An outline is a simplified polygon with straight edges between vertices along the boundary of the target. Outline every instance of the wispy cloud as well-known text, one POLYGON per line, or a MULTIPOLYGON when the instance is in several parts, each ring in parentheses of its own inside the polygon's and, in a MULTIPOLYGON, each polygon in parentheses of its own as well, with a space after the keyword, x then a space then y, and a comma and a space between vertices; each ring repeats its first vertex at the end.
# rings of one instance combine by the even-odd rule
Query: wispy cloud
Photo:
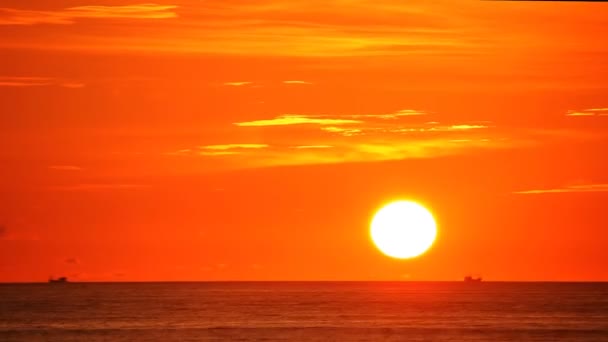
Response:
POLYGON ((199 155, 218 156, 222 156, 239 154, 246 150, 253 150, 264 149, 270 146, 266 144, 249 144, 244 143, 240 144, 230 144, 212 145, 200 146, 199 150, 200 148, 199 155))
POLYGON ((79 184, 61 185, 49 187, 49 190, 56 191, 103 191, 120 190, 139 189, 148 187, 148 185, 138 184, 131 184, 123 183, 125 184, 109 183, 81 183, 79 184))
POLYGON ((591 109, 573 110, 569 110, 566 115, 567 116, 578 117, 599 116, 608 116, 608 108, 589 108, 591 109))
MULTIPOLYGON (((479 6, 462 1, 338 0, 259 0, 243 1, 209 0, 205 1, 181 0, 174 3, 184 3, 183 9, 171 4, 135 4, 111 6, 78 6, 55 10, 27 10, 12 8, 0 8, 0 25, 81 24, 82 30, 70 30, 59 34, 60 39, 50 40, 38 32, 4 37, 1 46, 69 50, 107 50, 185 53, 242 56, 287 56, 330 57, 357 56, 404 57, 391 60, 402 67, 405 58, 434 57, 442 59, 429 61, 429 65, 444 63, 447 56, 476 56, 482 53, 484 60, 507 47, 519 53, 529 51, 531 44, 537 43, 545 52, 570 50, 575 46, 589 46, 580 42, 581 32, 593 32, 594 28, 602 29, 602 21, 596 18, 587 20, 585 25, 574 30, 568 30, 558 39, 551 39, 565 30, 558 20, 552 20, 532 34, 518 22, 505 19, 520 14, 515 8, 506 8, 496 11, 490 6, 479 6), (89 20, 98 18, 165 19, 162 24, 152 25, 145 23, 127 33, 118 26, 102 30, 89 20)), ((464 64, 450 58, 449 65, 472 66, 469 59, 463 60, 464 64)), ((542 61, 542 54, 527 54, 526 57, 542 61)), ((585 11, 574 14, 573 20, 584 19, 585 11)), ((419 61, 410 67, 417 68, 424 63, 419 61)), ((381 63, 392 63, 388 58, 381 63)), ((603 49, 601 45, 593 48, 603 49)))
POLYGON ((174 151, 165 153, 166 155, 181 156, 188 155, 192 153, 192 149, 181 149, 174 151))
POLYGON ((65 88, 77 89, 84 88, 86 85, 84 83, 74 82, 64 82, 66 83, 62 83, 59 85, 65 88))
POLYGON ((177 14, 173 11, 178 6, 170 5, 146 4, 138 4, 134 5, 114 6, 77 6, 54 11, 44 11, 26 10, 10 8, 0 8, 0 25, 24 25, 47 24, 57 24, 61 25, 72 24, 78 19, 102 18, 145 19, 164 19, 177 17, 177 14))
POLYGON ((164 19, 177 17, 177 14, 173 11, 179 6, 171 5, 163 5, 151 3, 145 4, 138 4, 118 6, 97 6, 93 5, 85 6, 80 6, 68 8, 65 11, 75 18, 126 18, 149 19, 164 19))
POLYGON ((52 79, 44 77, 20 77, 4 76, 0 76, 0 86, 7 87, 26 87, 41 86, 45 86, 53 84, 52 79))
POLYGON ((440 125, 436 122, 430 122, 423 124, 413 124, 406 118, 427 115, 427 112, 416 110, 408 109, 386 114, 343 114, 339 115, 309 114, 289 114, 281 115, 271 119, 258 120, 234 123, 236 126, 245 127, 263 127, 278 126, 301 125, 314 125, 321 126, 319 130, 331 133, 336 133, 345 136, 350 136, 374 133, 399 133, 403 134, 410 133, 439 132, 452 132, 487 129, 491 126, 474 123, 470 124, 468 123, 448 125, 440 125))
POLYGON ((402 117, 413 116, 427 115, 427 113, 423 111, 416 110, 410 109, 404 109, 393 113, 381 114, 353 114, 347 116, 354 118, 367 118, 390 119, 394 119, 402 117))
POLYGON ((297 125, 305 124, 326 125, 334 125, 355 124, 363 122, 359 120, 336 118, 331 118, 320 116, 315 116, 292 114, 286 114, 271 119, 257 120, 252 121, 235 123, 235 125, 244 127, 261 126, 274 126, 297 125))
POLYGON ((326 127, 322 127, 321 130, 332 133, 337 133, 344 136, 351 136, 359 134, 363 132, 363 130, 359 128, 349 128, 333 126, 328 126, 326 127))
POLYGON ((339 115, 317 114, 285 114, 270 119, 266 119, 235 123, 235 125, 244 127, 257 126, 279 126, 294 125, 311 124, 325 126, 352 125, 362 124, 367 120, 377 119, 378 120, 388 120, 411 116, 425 115, 425 112, 411 109, 405 109, 393 113, 381 114, 345 114, 339 115))
POLYGON ((346 6, 344 0, 310 1, 259 0, 251 1, 233 1, 212 0, 208 1, 186 1, 183 8, 169 4, 137 4, 110 6, 78 6, 55 10, 28 10, 12 8, 0 8, 0 25, 62 25, 79 24, 84 30, 63 33, 61 40, 50 42, 32 37, 10 39, 2 42, 2 46, 55 49, 104 50, 128 50, 153 52, 194 53, 248 56, 355 56, 432 55, 473 52, 481 43, 471 38, 457 21, 453 19, 454 15, 449 6, 412 4, 389 0, 351 0, 346 6), (103 39, 98 39, 99 28, 88 31, 91 19, 155 19, 164 19, 163 24, 155 27, 141 24, 141 30, 132 30, 138 34, 125 35, 123 30, 112 28, 103 32, 103 39))
POLYGON ((305 81, 299 80, 287 80, 282 82, 285 84, 292 85, 312 85, 313 83, 305 81))
POLYGON ((243 81, 239 82, 225 82, 224 85, 229 86, 233 86, 237 87, 251 85, 253 84, 253 82, 247 81, 243 81))
POLYGON ((350 0, 346 6, 343 0, 309 1, 258 0, 249 2, 235 1, 209 1, 201 3, 200 11, 206 15, 204 34, 212 38, 212 43, 198 45, 199 48, 220 51, 227 54, 268 55, 297 55, 304 56, 339 55, 410 54, 441 50, 451 50, 473 44, 454 35, 447 21, 441 21, 437 11, 430 10, 422 11, 419 4, 406 4, 392 0, 382 0, 371 2, 367 0, 350 0))
POLYGON ((14 76, 0 76, 0 87, 29 87, 52 86, 57 86, 67 88, 81 88, 86 87, 84 83, 69 81, 61 80, 53 78, 47 77, 14 76))
POLYGON ((431 158, 464 153, 473 149, 488 148, 501 148, 513 145, 509 142, 497 140, 471 138, 465 141, 454 141, 444 138, 434 138, 430 139, 418 138, 403 138, 399 139, 382 140, 366 139, 351 141, 336 141, 331 145, 271 145, 262 149, 252 149, 205 151, 201 155, 205 157, 214 158, 223 157, 230 161, 229 167, 244 168, 295 165, 344 163, 355 162, 367 162, 422 158, 431 158))
POLYGON ((608 184, 587 184, 583 185, 571 185, 557 188, 545 189, 538 189, 519 191, 513 192, 516 194, 536 194, 559 193, 574 193, 597 192, 608 192, 608 184))
POLYGON ((82 168, 77 166, 71 165, 52 165, 48 167, 49 169, 63 171, 80 171, 84 169, 82 168))
MULTIPOLYGON (((441 124, 435 123, 411 123, 398 120, 384 119, 379 126, 365 120, 359 124, 337 125, 274 126, 267 136, 267 144, 230 144, 201 146, 194 149, 186 149, 176 155, 193 157, 213 158, 212 166, 219 168, 245 168, 293 165, 388 161, 393 160, 432 158, 463 154, 485 149, 504 149, 528 146, 552 139, 563 139, 568 132, 548 136, 534 131, 505 132, 495 127, 472 123, 441 124)), ((584 187, 574 187, 570 189, 582 191, 584 187)))
POLYGON ((265 148, 269 146, 265 144, 223 144, 221 145, 213 145, 201 146, 202 149, 215 150, 220 150, 241 149, 256 149, 265 148))
POLYGON ((200 146, 196 149, 187 148, 169 154, 188 156, 222 157, 218 160, 227 161, 230 167, 241 164, 247 167, 263 166, 334 163, 391 160, 414 158, 427 158, 462 153, 471 149, 486 148, 500 148, 517 144, 490 133, 494 127, 483 121, 443 124, 433 121, 421 121, 420 116, 428 115, 424 110, 405 109, 393 112, 373 114, 287 114, 268 119, 239 122, 233 124, 241 131, 256 129, 268 129, 268 144, 229 144, 200 146))
POLYGON ((297 146, 292 146, 292 148, 297 149, 322 149, 331 148, 334 146, 330 145, 301 145, 297 146))
POLYGON ((448 130, 464 130, 481 129, 488 128, 488 126, 484 125, 475 125, 462 124, 458 125, 453 125, 449 126, 448 130))

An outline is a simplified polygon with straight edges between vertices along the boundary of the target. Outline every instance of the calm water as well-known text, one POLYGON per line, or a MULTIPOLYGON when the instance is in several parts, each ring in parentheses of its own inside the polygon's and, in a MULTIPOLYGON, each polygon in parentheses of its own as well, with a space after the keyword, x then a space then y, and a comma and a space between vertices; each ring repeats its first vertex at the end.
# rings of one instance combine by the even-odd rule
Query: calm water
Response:
POLYGON ((0 341, 182 341, 219 340, 240 341, 309 340, 318 341, 608 341, 608 283, 486 283, 476 284, 454 283, 168 283, 60 284, 0 285, 0 341))

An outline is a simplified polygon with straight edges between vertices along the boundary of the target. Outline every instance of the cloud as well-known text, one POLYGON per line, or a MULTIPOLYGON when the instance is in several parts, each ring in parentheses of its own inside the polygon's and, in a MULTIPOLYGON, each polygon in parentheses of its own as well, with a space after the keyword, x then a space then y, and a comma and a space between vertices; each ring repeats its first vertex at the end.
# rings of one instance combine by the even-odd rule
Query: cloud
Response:
MULTIPOLYGON (((547 24, 532 33, 520 21, 504 19, 518 14, 513 7, 494 12, 490 6, 478 6, 460 1, 338 0, 259 0, 241 1, 215 0, 199 1, 189 0, 176 2, 185 4, 178 13, 176 5, 142 4, 115 6, 79 6, 51 11, 22 10, 13 8, 3 8, 0 12, 0 25, 73 24, 81 19, 102 18, 163 19, 180 17, 178 20, 164 20, 162 25, 149 25, 145 22, 132 30, 126 30, 122 27, 113 27, 102 31, 98 26, 89 30, 74 30, 56 35, 59 39, 50 40, 38 32, 19 34, 3 39, 2 46, 50 49, 106 50, 121 51, 130 50, 156 52, 191 53, 240 56, 303 56, 310 57, 374 56, 390 57, 380 61, 385 65, 410 65, 414 71, 449 61, 449 69, 459 70, 463 65, 469 67, 475 64, 463 56, 480 56, 491 66, 500 61, 500 53, 506 46, 516 53, 528 52, 533 43, 545 53, 571 51, 580 46, 589 46, 589 41, 581 42, 581 32, 600 32, 602 21, 594 17, 576 30, 565 30, 558 20, 547 20, 547 24), (429 64, 419 61, 415 65, 393 55, 409 59, 420 57, 429 64)), ((542 62, 543 54, 526 54, 526 58, 542 62)), ((575 21, 593 13, 583 11, 572 15, 575 21)), ((593 48, 603 51, 602 45, 593 48)), ((26 4, 37 3, 29 0, 26 4)))
POLYGON ((363 124, 366 119, 388 120, 411 116, 427 115, 422 111, 406 109, 392 113, 384 114, 349 114, 337 115, 315 114, 284 114, 271 119, 266 119, 243 122, 234 123, 235 125, 243 127, 282 126, 291 125, 313 124, 324 126, 351 125, 363 124))
POLYGON ((462 124, 458 125, 452 125, 447 128, 447 130, 464 130, 481 129, 488 128, 488 126, 484 125, 475 125, 462 124))
POLYGON ((0 87, 28 87, 41 86, 45 86, 53 84, 52 79, 44 77, 22 77, 4 76, 0 76, 0 87))
POLYGON ((283 81, 282 83, 290 85, 312 85, 313 83, 305 81, 297 80, 285 80, 287 81, 283 81))
POLYGON ((177 14, 173 11, 178 6, 170 5, 146 4, 137 4, 135 5, 113 6, 77 6, 54 11, 45 11, 25 10, 10 8, 0 8, 0 25, 21 25, 54 24, 62 25, 73 24, 78 19, 106 18, 137 19, 164 19, 177 17, 177 14))
POLYGON ((164 153, 167 155, 181 156, 188 155, 192 153, 192 149, 180 149, 180 150, 164 153))
POLYGON ((210 1, 202 2, 199 10, 204 13, 205 25, 202 34, 206 37, 212 37, 209 44, 197 44, 197 48, 228 54, 249 55, 283 55, 314 56, 331 55, 335 56, 348 55, 404 54, 427 53, 431 50, 453 50, 464 45, 472 45, 470 40, 458 38, 452 31, 451 21, 442 19, 441 11, 436 11, 429 8, 422 10, 420 4, 405 4, 391 0, 381 0, 372 2, 367 0, 351 0, 346 7, 344 0, 317 1, 256 0, 254 1, 210 1))
MULTIPOLYGON (((411 159, 434 158, 466 154, 481 150, 493 150, 528 147, 553 141, 561 141, 580 136, 566 130, 502 129, 486 121, 477 120, 469 122, 441 122, 413 119, 406 115, 395 118, 387 115, 365 115, 312 115, 280 116, 275 118, 281 123, 253 121, 253 124, 238 125, 230 135, 239 136, 239 132, 243 132, 244 136, 250 136, 247 126, 272 126, 264 135, 265 144, 232 144, 208 145, 180 150, 176 155, 186 155, 190 157, 210 158, 209 166, 215 169, 232 169, 298 165, 370 162, 411 159), (325 125, 326 120, 333 120, 337 118, 352 118, 340 120, 353 120, 339 125, 325 125), (299 123, 315 123, 307 125, 297 125, 288 120, 295 120, 299 123), (358 120, 351 119, 358 116, 358 120)), ((590 187, 574 186, 567 189, 569 191, 593 191, 590 187)), ((526 193, 536 193, 548 190, 531 190, 526 193)), ((550 190, 550 192, 566 192, 562 190, 550 190)), ((598 191, 597 185, 593 190, 598 191)))
POLYGON ((83 170, 82 168, 77 166, 71 165, 52 165, 47 168, 54 170, 67 171, 79 171, 83 170))
MULTIPOLYGON (((264 0, 236 1, 209 0, 205 1, 186 1, 182 9, 175 5, 139 4, 109 6, 79 6, 53 10, 27 10, 12 8, 0 8, 0 25, 68 25, 78 23, 84 29, 61 33, 59 40, 48 41, 36 32, 25 39, 20 35, 2 42, 2 46, 68 50, 125 50, 243 56, 409 56, 417 54, 445 56, 446 53, 472 53, 485 42, 471 38, 470 30, 454 18, 454 9, 449 6, 434 4, 412 4, 389 0, 352 0, 345 6, 344 0, 308 1, 264 0), (162 19, 162 25, 148 25, 145 21, 127 35, 121 28, 104 26, 104 32, 97 27, 90 31, 91 19, 162 19)), ((129 20, 128 25, 137 26, 135 22, 129 20)))
POLYGON ((239 154, 246 150, 252 150, 263 149, 269 147, 269 145, 263 144, 223 144, 221 145, 212 145, 200 146, 201 151, 199 153, 200 155, 217 156, 222 156, 239 154))
POLYGON ((406 135, 393 135, 382 139, 360 135, 354 135, 346 139, 332 140, 331 144, 305 145, 281 144, 271 145, 261 149, 219 150, 213 151, 209 150, 203 151, 200 155, 207 158, 216 158, 223 156, 221 160, 228 163, 219 162, 215 165, 219 168, 249 168, 294 165, 342 163, 359 162, 367 162, 438 157, 465 153, 474 149, 501 148, 512 147, 515 143, 499 139, 494 140, 474 137, 469 139, 455 140, 442 137, 413 137, 406 135))
POLYGON ((608 184, 587 184, 583 185, 571 185, 558 188, 546 189, 540 189, 519 191, 513 192, 516 194, 536 194, 559 193, 575 193, 598 192, 608 192, 608 184))
POLYGON ((252 82, 247 81, 244 81, 240 82, 225 82, 224 85, 229 86, 233 86, 237 87, 251 85, 254 83, 252 82))
POLYGON ((58 86, 66 88, 81 88, 86 87, 84 83, 75 82, 71 81, 62 81, 54 78, 44 77, 30 77, 8 76, 0 76, 0 87, 29 87, 52 86, 58 86))
POLYGON ((334 146, 328 145, 301 145, 297 146, 292 146, 292 148, 297 149, 322 149, 331 148, 334 146))
POLYGON ((60 86, 66 88, 77 89, 84 88, 86 85, 83 83, 71 82, 67 82, 65 83, 61 83, 60 86))
POLYGON ((214 150, 221 150, 240 149, 256 149, 265 148, 269 146, 265 144, 225 144, 223 145, 209 145, 200 147, 203 149, 214 150))
POLYGON ((589 108, 591 109, 573 110, 569 110, 566 115, 566 116, 577 117, 600 116, 608 116, 608 108, 589 108))
POLYGON ((231 166, 245 165, 249 167, 288 165, 337 163, 394 160, 417 158, 430 158, 463 153, 472 149, 487 148, 500 148, 514 146, 513 142, 498 139, 494 140, 475 136, 465 139, 453 139, 448 137, 438 136, 425 137, 396 134, 382 137, 361 135, 360 132, 341 131, 337 133, 350 139, 348 140, 331 140, 333 143, 298 145, 279 143, 272 145, 259 145, 259 147, 246 147, 250 144, 218 145, 202 146, 198 155, 206 157, 227 157, 231 162, 231 166))
MULTIPOLYGON (((254 82, 248 81, 230 81, 232 82, 227 82, 223 83, 223 85, 236 87, 249 86, 254 85, 254 82)), ((292 85, 312 85, 313 83, 305 81, 297 80, 285 80, 287 81, 282 81, 283 84, 292 85)))
POLYGON ((411 125, 407 127, 398 128, 385 130, 386 131, 397 133, 408 133, 443 132, 454 132, 474 130, 487 129, 491 126, 484 125, 470 124, 442 125, 432 124, 429 128, 429 122, 425 125, 411 125))
POLYGON ((409 109, 404 109, 393 113, 383 114, 346 114, 338 115, 316 114, 284 114, 271 119, 255 120, 253 121, 234 123, 235 125, 244 127, 255 126, 281 126, 290 125, 313 124, 324 126, 329 125, 333 126, 340 125, 350 125, 363 124, 367 119, 388 120, 414 116, 426 115, 426 112, 409 109))
POLYGON ((402 117, 410 116, 414 116, 427 115, 427 113, 423 111, 416 110, 410 109, 404 109, 393 113, 383 114, 359 114, 349 115, 349 117, 356 118, 367 118, 390 119, 394 119, 402 117))
POLYGON ((203 151, 199 152, 200 155, 213 156, 226 156, 240 154, 243 152, 235 151, 230 151, 226 150, 224 151, 203 151))
POLYGON ((70 14, 73 18, 126 18, 149 19, 159 19, 174 18, 178 16, 173 10, 179 6, 171 5, 163 5, 148 3, 150 4, 140 4, 117 6, 96 6, 92 5, 88 6, 80 6, 68 8, 65 11, 70 14))
POLYGON ((49 190, 56 191, 99 191, 120 190, 139 189, 148 187, 147 185, 137 184, 121 184, 99 183, 80 183, 82 184, 63 185, 53 186, 49 187, 49 190))
POLYGON ((330 126, 326 127, 322 127, 321 130, 332 133, 336 133, 340 134, 344 136, 351 136, 362 133, 363 131, 362 129, 356 128, 346 128, 333 126, 330 126))
POLYGON ((234 123, 235 125, 243 127, 277 126, 310 124, 323 125, 340 125, 361 123, 362 121, 358 120, 338 118, 325 118, 321 116, 314 116, 291 114, 286 114, 273 118, 274 119, 257 120, 245 122, 234 123))
POLYGON ((428 122, 424 124, 414 124, 407 118, 427 115, 427 112, 410 109, 406 109, 395 112, 386 114, 346 114, 336 115, 316 114, 312 115, 308 114, 289 114, 278 116, 272 119, 250 121, 246 122, 235 123, 235 125, 243 127, 255 127, 280 126, 310 124, 321 126, 319 130, 327 132, 339 134, 345 136, 351 136, 369 134, 378 134, 397 133, 402 134, 432 132, 452 132, 487 129, 491 126, 474 123, 467 123, 448 125, 441 125, 437 122, 428 122))
POLYGON ((518 144, 496 134, 493 126, 483 124, 489 121, 481 121, 441 124, 435 121, 420 120, 420 116, 429 115, 425 111, 410 109, 403 109, 394 112, 371 114, 286 114, 267 119, 237 122, 236 134, 244 128, 263 128, 268 127, 267 144, 230 144, 201 146, 196 149, 187 148, 169 154, 210 157, 218 157, 218 167, 237 167, 242 164, 247 167, 377 161, 436 157, 464 153, 472 149, 489 148, 501 148, 518 144))

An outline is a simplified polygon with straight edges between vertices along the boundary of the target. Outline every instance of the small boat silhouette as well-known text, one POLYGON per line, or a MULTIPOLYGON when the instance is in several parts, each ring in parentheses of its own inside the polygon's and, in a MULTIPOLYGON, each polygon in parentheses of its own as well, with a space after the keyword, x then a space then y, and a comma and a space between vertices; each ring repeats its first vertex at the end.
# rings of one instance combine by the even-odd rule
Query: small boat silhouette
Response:
POLYGON ((68 283, 68 281, 67 277, 52 278, 52 277, 47 281, 50 283, 68 283))
POLYGON ((483 281, 481 277, 475 278, 471 276, 467 276, 464 278, 464 282, 471 283, 475 283, 483 281))

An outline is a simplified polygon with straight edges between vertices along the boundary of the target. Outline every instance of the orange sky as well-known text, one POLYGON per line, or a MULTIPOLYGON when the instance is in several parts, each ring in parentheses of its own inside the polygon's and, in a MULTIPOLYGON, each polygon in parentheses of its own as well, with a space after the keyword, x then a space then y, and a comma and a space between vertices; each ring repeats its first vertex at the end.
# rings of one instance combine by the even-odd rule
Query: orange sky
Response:
POLYGON ((608 280, 608 21, 608 3, 358 0, 180 0, 150 4, 112 0, 3 0, 0 15, 0 281, 43 281, 50 275, 66 275, 79 280, 455 280, 470 272, 494 280, 608 280), (439 238, 431 251, 416 259, 401 261, 384 257, 369 240, 368 225, 373 211, 389 200, 415 199, 433 210, 439 225, 439 238))

